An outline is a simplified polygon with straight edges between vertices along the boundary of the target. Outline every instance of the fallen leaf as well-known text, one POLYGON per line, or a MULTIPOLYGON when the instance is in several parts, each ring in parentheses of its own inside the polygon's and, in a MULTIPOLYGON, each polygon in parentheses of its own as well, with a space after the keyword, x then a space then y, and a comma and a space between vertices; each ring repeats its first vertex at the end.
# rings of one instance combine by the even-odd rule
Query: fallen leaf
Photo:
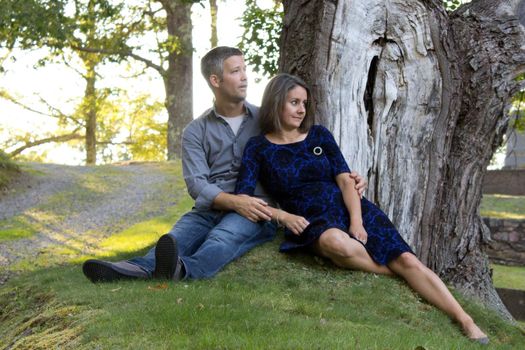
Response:
POLYGON ((198 310, 199 309, 200 310, 204 309, 204 305, 200 303, 197 305, 198 310))
POLYGON ((182 298, 178 298, 176 302, 178 303, 176 304, 182 304, 183 300, 182 298))
POLYGON ((148 286, 148 290, 163 290, 168 289, 168 284, 166 283, 160 283, 162 284, 158 284, 154 286, 148 286))
POLYGON ((121 289, 123 287, 119 287, 117 288, 109 290, 112 292, 115 292, 121 289))

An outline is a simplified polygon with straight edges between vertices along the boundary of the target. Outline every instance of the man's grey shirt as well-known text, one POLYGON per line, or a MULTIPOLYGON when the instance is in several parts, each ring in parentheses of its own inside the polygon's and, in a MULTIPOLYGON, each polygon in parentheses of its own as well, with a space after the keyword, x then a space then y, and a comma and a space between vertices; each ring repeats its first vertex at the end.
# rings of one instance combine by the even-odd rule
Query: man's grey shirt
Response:
MULTIPOLYGON (((259 134, 260 130, 258 122, 258 108, 245 101, 246 114, 236 136, 227 122, 216 114, 213 108, 209 109, 199 117, 188 124, 183 132, 182 141, 182 156, 183 174, 189 194, 195 201, 195 208, 202 209, 210 209, 216 196, 221 192, 234 193, 235 187, 241 164, 242 156, 246 143, 250 138, 259 134)), ((253 195, 269 202, 269 198, 258 183, 253 195)))

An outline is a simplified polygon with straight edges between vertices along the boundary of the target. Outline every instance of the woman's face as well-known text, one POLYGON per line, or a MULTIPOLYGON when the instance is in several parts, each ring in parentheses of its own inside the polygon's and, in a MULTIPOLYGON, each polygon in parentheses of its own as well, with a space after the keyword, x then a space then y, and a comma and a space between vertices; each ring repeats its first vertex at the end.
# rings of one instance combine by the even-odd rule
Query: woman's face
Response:
POLYGON ((283 129, 288 131, 293 130, 299 128, 305 116, 306 111, 307 95, 307 90, 300 86, 296 86, 288 92, 286 97, 284 106, 282 111, 280 115, 280 122, 283 129))

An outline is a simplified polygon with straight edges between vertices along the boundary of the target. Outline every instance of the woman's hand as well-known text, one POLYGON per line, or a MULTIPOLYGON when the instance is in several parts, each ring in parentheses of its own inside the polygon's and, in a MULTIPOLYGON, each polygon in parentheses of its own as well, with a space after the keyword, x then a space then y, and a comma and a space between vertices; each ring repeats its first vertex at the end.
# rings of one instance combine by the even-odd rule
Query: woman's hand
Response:
POLYGON ((309 223, 304 217, 295 215, 285 212, 281 210, 278 217, 278 221, 287 227, 292 233, 296 235, 300 235, 309 224, 309 223))
POLYGON ((366 244, 368 235, 362 224, 355 224, 351 225, 349 231, 352 236, 364 244, 366 244))
POLYGON ((353 178, 356 183, 355 188, 359 195, 361 199, 363 195, 368 186, 368 183, 366 179, 365 179, 355 171, 350 172, 350 177, 353 178))

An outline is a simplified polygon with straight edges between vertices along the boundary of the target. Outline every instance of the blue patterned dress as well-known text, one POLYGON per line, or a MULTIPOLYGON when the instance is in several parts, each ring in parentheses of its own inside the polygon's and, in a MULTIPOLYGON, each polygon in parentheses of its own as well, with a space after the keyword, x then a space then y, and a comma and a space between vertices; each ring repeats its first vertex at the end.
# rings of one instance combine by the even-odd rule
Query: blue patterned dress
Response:
MULTIPOLYGON (((323 126, 315 125, 310 130, 304 141, 282 145, 271 143, 263 134, 250 139, 244 151, 241 168, 236 187, 236 193, 252 195, 258 179, 265 189, 281 206, 283 210, 306 218, 310 223, 299 237, 285 228, 285 241, 281 244, 280 251, 288 251, 309 246, 317 240, 324 231, 331 228, 337 228, 347 233, 350 225, 349 214, 341 192, 335 180, 337 174, 351 172, 331 133, 323 126)), ((376 263, 384 265, 404 252, 413 252, 384 213, 367 199, 362 198, 361 202, 364 227, 368 234, 368 239, 365 248, 376 263)))

